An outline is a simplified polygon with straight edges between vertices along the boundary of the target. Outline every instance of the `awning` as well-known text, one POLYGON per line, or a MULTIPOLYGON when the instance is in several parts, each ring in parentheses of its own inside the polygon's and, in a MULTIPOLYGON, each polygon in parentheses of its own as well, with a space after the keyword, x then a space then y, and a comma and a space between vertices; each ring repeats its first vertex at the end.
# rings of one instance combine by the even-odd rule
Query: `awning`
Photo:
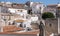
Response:
POLYGON ((19 19, 17 20, 14 21, 16 22, 24 22, 26 20, 19 19))

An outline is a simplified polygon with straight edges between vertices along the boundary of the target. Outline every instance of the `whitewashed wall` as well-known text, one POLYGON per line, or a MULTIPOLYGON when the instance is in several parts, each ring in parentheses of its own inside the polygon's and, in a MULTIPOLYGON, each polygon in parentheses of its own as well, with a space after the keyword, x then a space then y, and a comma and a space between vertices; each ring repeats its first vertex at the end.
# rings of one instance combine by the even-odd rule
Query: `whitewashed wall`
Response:
POLYGON ((39 12, 43 13, 44 5, 43 3, 33 2, 32 3, 31 1, 30 6, 32 9, 32 13, 41 13, 39 12), (41 10, 40 8, 41 6, 41 10))
POLYGON ((19 15, 24 17, 25 19, 27 15, 27 10, 23 9, 18 9, 12 8, 7 9, 12 13, 19 14, 19 15), (20 11, 22 10, 22 12, 20 11))
POLYGON ((22 12, 24 12, 27 13, 27 10, 24 9, 8 8, 8 9, 11 13, 17 13, 20 12, 20 10, 22 10, 22 12), (18 11, 19 10, 19 11, 18 11))

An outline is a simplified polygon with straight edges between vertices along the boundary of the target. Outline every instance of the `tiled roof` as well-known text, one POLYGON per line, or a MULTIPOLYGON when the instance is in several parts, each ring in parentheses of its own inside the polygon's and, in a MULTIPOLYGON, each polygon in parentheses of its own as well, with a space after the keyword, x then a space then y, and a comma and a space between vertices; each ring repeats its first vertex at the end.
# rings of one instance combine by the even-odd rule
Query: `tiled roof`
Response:
POLYGON ((11 4, 7 5, 9 4, 4 4, 0 3, 0 6, 2 6, 10 8, 15 8, 20 9, 24 9, 25 4, 11 4))
POLYGON ((2 6, 2 3, 0 3, 0 6, 2 6))
POLYGON ((57 4, 50 4, 48 5, 46 6, 48 7, 57 7, 57 4))
POLYGON ((15 22, 24 22, 26 20, 22 20, 18 19, 19 20, 15 20, 15 22))
POLYGON ((10 25, 8 26, 4 26, 3 28, 3 32, 11 32, 21 30, 23 30, 23 28, 14 26, 15 25, 10 25))
POLYGON ((17 5, 12 5, 11 9, 12 8, 23 9, 24 9, 25 4, 15 4, 17 5))
POLYGON ((14 32, 0 32, 0 34, 25 34, 36 35, 39 33, 39 29, 38 31, 31 31, 27 32, 29 31, 25 32, 18 33, 14 32))
POLYGON ((31 31, 27 32, 29 31, 25 32, 19 33, 13 32, 16 34, 36 34, 40 33, 38 29, 37 31, 31 31))
POLYGON ((56 6, 58 4, 50 4, 47 6, 56 6))

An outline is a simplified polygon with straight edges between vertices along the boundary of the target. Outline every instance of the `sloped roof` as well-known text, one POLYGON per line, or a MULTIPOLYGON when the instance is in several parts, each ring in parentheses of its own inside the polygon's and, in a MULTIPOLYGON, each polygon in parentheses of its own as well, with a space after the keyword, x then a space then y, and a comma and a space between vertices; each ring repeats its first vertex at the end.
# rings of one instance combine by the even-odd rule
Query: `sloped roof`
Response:
POLYGON ((11 8, 23 9, 24 9, 25 4, 18 4, 14 5, 14 3, 11 8))
POLYGON ((3 28, 3 32, 11 32, 21 30, 25 30, 23 28, 14 26, 15 25, 11 25, 7 26, 4 26, 3 28))
POLYGON ((56 6, 58 4, 50 4, 47 6, 56 6))
POLYGON ((20 9, 24 9, 25 5, 26 4, 20 4, 14 3, 10 4, 0 3, 0 6, 2 6, 10 8, 15 8, 20 9))
POLYGON ((46 6, 48 7, 57 7, 57 4, 50 4, 48 5, 46 6))

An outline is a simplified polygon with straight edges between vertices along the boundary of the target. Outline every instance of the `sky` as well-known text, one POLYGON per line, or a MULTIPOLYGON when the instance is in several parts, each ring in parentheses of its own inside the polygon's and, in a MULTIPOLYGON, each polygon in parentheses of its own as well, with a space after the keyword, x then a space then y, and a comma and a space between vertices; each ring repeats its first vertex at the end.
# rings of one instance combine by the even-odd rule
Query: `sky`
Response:
MULTIPOLYGON (((42 3, 47 5, 50 4, 56 4, 60 3, 60 0, 31 0, 29 1, 36 2, 42 2, 42 3)), ((13 2, 20 3, 24 3, 30 0, 0 0, 1 3, 1 1, 8 2, 13 2)))

